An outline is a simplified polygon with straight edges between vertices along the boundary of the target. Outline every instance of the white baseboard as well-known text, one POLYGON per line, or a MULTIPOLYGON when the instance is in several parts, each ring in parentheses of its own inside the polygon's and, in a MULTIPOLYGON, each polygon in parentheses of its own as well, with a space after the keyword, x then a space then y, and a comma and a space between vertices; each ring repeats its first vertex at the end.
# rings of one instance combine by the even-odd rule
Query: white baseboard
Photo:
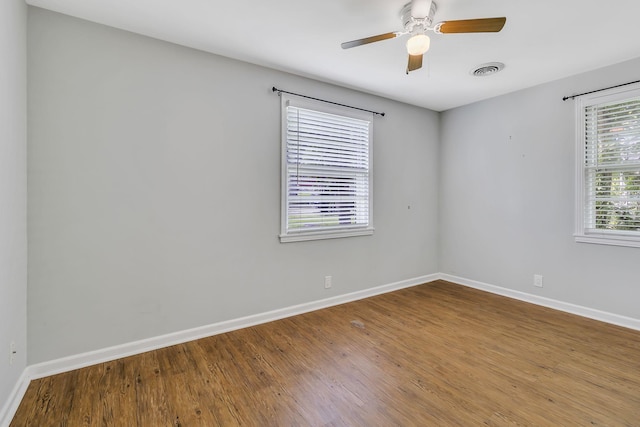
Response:
POLYGON ((364 290, 320 300, 230 320, 133 342, 106 348, 32 365, 27 368, 30 379, 36 379, 100 363, 198 339, 260 324, 361 299, 438 280, 439 274, 432 274, 401 281, 364 290))
POLYGON ((8 400, 0 410, 0 427, 8 427, 28 387, 30 380, 28 377, 27 367, 22 373, 9 396, 8 400))
POLYGON ((542 306, 596 320, 640 331, 640 319, 632 318, 577 305, 565 302, 518 291, 452 275, 440 273, 438 277, 442 280, 504 296, 542 306))

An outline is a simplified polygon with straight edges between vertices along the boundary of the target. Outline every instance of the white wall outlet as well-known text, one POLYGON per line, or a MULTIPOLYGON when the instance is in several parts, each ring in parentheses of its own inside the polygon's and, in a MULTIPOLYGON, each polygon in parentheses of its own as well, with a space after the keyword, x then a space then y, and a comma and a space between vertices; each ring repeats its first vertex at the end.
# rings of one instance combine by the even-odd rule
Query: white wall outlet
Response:
POLYGON ((541 275, 536 275, 538 274, 534 275, 534 286, 542 288, 543 286, 543 276, 541 275))
POLYGON ((324 281, 324 285, 325 289, 328 289, 332 287, 332 276, 325 276, 324 281))
POLYGON ((15 342, 13 340, 10 344, 10 357, 9 361, 11 366, 13 364, 17 353, 16 346, 15 342))

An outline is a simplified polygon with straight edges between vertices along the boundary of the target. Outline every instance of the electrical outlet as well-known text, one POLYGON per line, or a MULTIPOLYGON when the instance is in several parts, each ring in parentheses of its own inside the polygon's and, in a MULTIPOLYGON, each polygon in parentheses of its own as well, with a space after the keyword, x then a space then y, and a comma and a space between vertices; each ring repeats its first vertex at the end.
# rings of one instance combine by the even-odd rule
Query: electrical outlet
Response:
POLYGON ((15 342, 13 340, 10 344, 10 365, 12 365, 13 364, 17 353, 16 346, 15 342))
POLYGON ((328 289, 332 287, 332 276, 325 276, 324 283, 325 290, 326 289, 328 289))
POLYGON ((543 286, 543 276, 541 275, 536 275, 538 274, 534 275, 534 286, 542 288, 543 286))

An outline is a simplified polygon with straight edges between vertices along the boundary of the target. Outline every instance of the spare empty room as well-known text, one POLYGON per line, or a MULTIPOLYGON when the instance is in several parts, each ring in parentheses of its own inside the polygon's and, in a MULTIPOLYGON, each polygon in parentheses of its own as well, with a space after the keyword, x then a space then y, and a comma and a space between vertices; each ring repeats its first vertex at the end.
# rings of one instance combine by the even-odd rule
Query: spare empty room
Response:
POLYGON ((127 425, 506 425, 513 422, 528 425, 640 425, 640 131, 640 36, 636 26, 618 30, 640 6, 623 0, 628 12, 608 12, 587 51, 576 39, 584 27, 575 24, 576 36, 548 35, 563 20, 594 18, 599 8, 588 3, 581 12, 546 0, 548 25, 530 21, 511 1, 438 1, 434 21, 505 16, 506 24, 496 33, 442 34, 429 30, 430 46, 419 69, 407 71, 406 36, 342 50, 339 43, 403 27, 399 15, 405 2, 329 1, 302 6, 299 2, 185 2, 184 9, 169 2, 142 2, 138 11, 126 2, 29 1, 9 0, 0 7, 2 73, 0 115, 0 425, 127 425), (350 166, 334 163, 309 166, 326 144, 304 139, 305 117, 328 126, 353 126, 363 139, 329 148, 350 166), (621 135, 596 155, 597 112, 613 105, 632 111, 606 130, 621 135), (114 389, 109 372, 122 376, 122 400, 99 399, 114 389), (495 75, 473 76, 476 65, 504 62, 495 75), (44 394, 52 398, 47 417, 41 418, 44 394), (209 33, 201 24, 209 18, 219 29, 209 33), (609 167, 605 160, 616 154, 623 159, 609 167))

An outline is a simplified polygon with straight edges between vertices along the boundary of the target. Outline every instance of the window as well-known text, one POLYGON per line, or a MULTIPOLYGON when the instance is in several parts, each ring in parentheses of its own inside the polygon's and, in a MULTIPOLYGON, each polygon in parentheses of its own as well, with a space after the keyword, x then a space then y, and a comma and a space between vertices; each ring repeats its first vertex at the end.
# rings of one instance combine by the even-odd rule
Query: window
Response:
POLYGON ((373 233, 372 218, 372 193, 371 146, 372 124, 371 114, 290 97, 282 93, 282 195, 281 242, 286 242, 365 235, 373 233))
POLYGON ((640 85, 636 84, 585 96, 579 99, 577 106, 578 139, 577 174, 577 218, 576 241, 581 242, 640 247, 640 85))

